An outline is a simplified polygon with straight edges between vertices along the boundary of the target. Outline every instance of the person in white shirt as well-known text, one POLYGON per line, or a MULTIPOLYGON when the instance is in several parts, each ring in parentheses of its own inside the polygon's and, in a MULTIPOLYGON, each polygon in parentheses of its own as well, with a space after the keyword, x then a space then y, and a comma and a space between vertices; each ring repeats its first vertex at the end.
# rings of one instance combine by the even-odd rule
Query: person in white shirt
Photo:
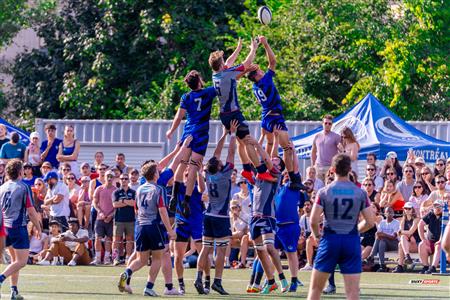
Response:
POLYGON ((62 256, 64 259, 64 263, 69 266, 82 265, 89 265, 91 260, 86 245, 89 239, 87 230, 81 228, 77 218, 71 218, 69 221, 69 230, 61 234, 56 239, 52 239, 49 251, 41 262, 37 263, 40 265, 50 265, 50 263, 55 256, 62 256))
POLYGON ((50 209, 50 221, 55 220, 59 222, 61 226, 63 231, 67 230, 68 226, 67 218, 70 216, 70 211, 69 188, 62 182, 58 180, 58 175, 55 171, 51 171, 46 174, 43 181, 47 182, 49 189, 48 187, 47 193, 44 200, 44 209, 50 209))
POLYGON ((372 251, 370 255, 366 260, 373 263, 374 257, 378 254, 380 262, 380 268, 377 272, 388 272, 385 263, 385 251, 398 251, 398 232, 400 228, 400 222, 394 218, 394 210, 390 207, 386 207, 384 212, 386 219, 381 221, 377 228, 376 239, 372 251))
POLYGON ((130 172, 130 179, 129 188, 135 191, 137 191, 137 190, 141 184, 140 185, 139 176, 139 172, 138 170, 133 168, 130 172))

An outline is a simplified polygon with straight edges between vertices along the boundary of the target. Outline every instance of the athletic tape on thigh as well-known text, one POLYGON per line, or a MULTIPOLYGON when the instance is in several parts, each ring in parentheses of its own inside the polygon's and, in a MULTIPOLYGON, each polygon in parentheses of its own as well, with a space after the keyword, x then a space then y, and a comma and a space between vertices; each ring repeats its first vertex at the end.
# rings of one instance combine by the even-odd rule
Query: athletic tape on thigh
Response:
POLYGON ((268 239, 264 239, 263 244, 265 245, 272 244, 273 246, 274 242, 274 239, 270 238, 266 238, 268 239))
POLYGON ((290 151, 294 149, 289 145, 285 147, 282 147, 283 151, 290 151))
POLYGON ((265 248, 263 244, 255 244, 255 248, 258 250, 265 250, 265 248))
POLYGON ((193 167, 198 167, 199 169, 200 165, 200 161, 193 160, 192 157, 189 161, 190 165, 195 166, 193 167))
POLYGON ((203 246, 206 247, 214 247, 214 241, 212 240, 203 240, 202 243, 203 246))
POLYGON ((229 243, 229 240, 220 240, 216 239, 215 241, 216 243, 216 247, 227 247, 229 243))

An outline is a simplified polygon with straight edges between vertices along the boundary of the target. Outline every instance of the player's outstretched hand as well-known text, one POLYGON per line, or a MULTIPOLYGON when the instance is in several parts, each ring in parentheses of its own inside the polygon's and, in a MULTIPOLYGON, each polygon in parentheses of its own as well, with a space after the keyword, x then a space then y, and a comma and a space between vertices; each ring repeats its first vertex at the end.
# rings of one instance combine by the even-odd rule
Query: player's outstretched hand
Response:
POLYGON ((250 48, 253 49, 257 49, 259 45, 259 41, 258 38, 253 38, 255 39, 251 39, 251 41, 250 48))
POLYGON ((175 231, 173 230, 172 230, 168 232, 168 236, 170 240, 176 240, 177 235, 175 231))
POLYGON ((233 134, 233 133, 235 134, 236 133, 239 126, 239 121, 235 119, 231 121, 230 128, 230 133, 233 134))
POLYGON ((242 40, 239 36, 238 41, 237 49, 241 49, 243 44, 242 40))
POLYGON ((278 136, 280 132, 281 130, 282 132, 282 126, 279 124, 277 125, 273 128, 273 134, 276 136, 278 136))
POLYGON ((261 35, 261 36, 258 37, 260 43, 264 45, 267 44, 267 40, 266 37, 261 35))
POLYGON ((189 135, 185 140, 183 143, 183 146, 187 148, 189 146, 193 139, 193 136, 191 135, 189 135))
POLYGON ((173 133, 170 129, 166 131, 166 137, 169 141, 172 137, 173 133))

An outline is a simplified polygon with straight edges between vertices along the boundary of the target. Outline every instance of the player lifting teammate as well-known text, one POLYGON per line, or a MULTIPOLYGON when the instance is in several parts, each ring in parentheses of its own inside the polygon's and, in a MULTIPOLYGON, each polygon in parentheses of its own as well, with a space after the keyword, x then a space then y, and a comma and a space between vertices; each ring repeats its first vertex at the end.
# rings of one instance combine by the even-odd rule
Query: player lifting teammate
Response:
POLYGON ((213 156, 208 162, 206 166, 206 178, 209 200, 209 204, 204 216, 203 225, 203 247, 198 259, 197 274, 197 278, 194 284, 199 294, 205 294, 202 281, 203 271, 208 270, 208 265, 209 255, 214 252, 214 242, 216 246, 215 275, 211 288, 222 295, 228 295, 222 285, 222 274, 224 267, 225 253, 231 236, 229 208, 231 185, 231 177, 234 167, 234 161, 236 142, 236 133, 239 122, 236 120, 232 120, 230 126, 230 139, 227 159, 225 166, 220 159, 221 154, 228 131, 224 128, 224 133, 218 143, 213 156))
POLYGON ((313 207, 310 219, 311 227, 314 237, 318 241, 319 246, 315 260, 314 269, 312 273, 308 299, 319 299, 325 284, 330 274, 334 272, 336 265, 339 264, 340 270, 343 275, 347 299, 359 299, 359 290, 360 274, 362 270, 360 240, 360 233, 364 232, 373 227, 374 223, 374 217, 367 194, 348 179, 348 175, 351 169, 351 161, 349 156, 338 154, 332 160, 332 168, 337 177, 336 181, 318 191, 317 200, 313 207), (319 232, 319 225, 322 213, 324 214, 324 233, 322 239, 319 232), (360 212, 364 219, 358 224, 360 212))
POLYGON ((223 55, 223 51, 216 51, 210 54, 209 59, 209 64, 213 71, 212 79, 220 102, 220 118, 224 126, 229 130, 230 126, 232 120, 236 120, 240 123, 236 134, 239 144, 238 152, 243 166, 242 176, 246 178, 250 183, 254 184, 253 173, 252 174, 251 162, 256 167, 257 173, 257 178, 261 180, 272 181, 276 180, 267 170, 266 165, 260 162, 255 148, 250 142, 251 138, 248 126, 242 113, 238 102, 237 89, 237 80, 245 74, 244 72, 252 63, 254 59, 258 45, 257 39, 252 39, 250 47, 250 51, 248 55, 241 65, 233 66, 242 48, 242 43, 239 38, 238 46, 229 58, 224 63, 223 55))

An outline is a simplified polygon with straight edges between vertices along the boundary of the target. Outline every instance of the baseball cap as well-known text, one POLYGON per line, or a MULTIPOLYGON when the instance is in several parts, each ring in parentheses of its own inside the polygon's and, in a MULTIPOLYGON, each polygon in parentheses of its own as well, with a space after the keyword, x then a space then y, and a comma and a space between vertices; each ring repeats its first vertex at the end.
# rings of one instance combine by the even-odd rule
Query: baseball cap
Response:
POLYGON ((404 206, 404 208, 414 208, 413 204, 410 202, 406 202, 404 206))
POLYGON ((5 161, 0 159, 0 165, 6 165, 6 162, 5 161))
POLYGON ((89 176, 82 176, 80 179, 81 182, 90 181, 91 180, 89 176))
POLYGON ((387 153, 386 157, 389 158, 397 158, 397 153, 393 151, 391 151, 387 153))
POLYGON ((443 201, 441 200, 436 200, 433 202, 433 206, 437 206, 442 207, 443 205, 443 201))
POLYGON ((417 164, 425 164, 425 162, 423 158, 424 157, 418 157, 416 158, 414 163, 417 164))
POLYGON ((32 168, 32 164, 29 162, 27 162, 23 164, 23 168, 32 168))
POLYGON ((89 163, 85 162, 83 162, 80 166, 81 168, 86 167, 90 167, 89 163))
POLYGON ((108 170, 105 174, 105 176, 109 176, 110 175, 114 177, 115 175, 115 174, 112 170, 108 170))
POLYGON ((52 171, 48 172, 45 176, 43 180, 46 182, 51 179, 58 179, 58 174, 56 172, 52 171))
POLYGON ((71 217, 73 218, 69 218, 68 221, 68 223, 74 223, 79 224, 79 222, 77 218, 71 217))
POLYGON ((53 168, 50 162, 47 161, 43 162, 43 163, 41 167, 47 166, 48 167, 51 169, 53 168))
POLYGON ((34 139, 32 138, 37 137, 39 140, 40 136, 39 133, 35 131, 36 132, 32 132, 30 135, 30 139, 34 139))
POLYGON ((61 225, 57 220, 52 220, 49 222, 49 226, 54 225, 62 226, 61 225))

